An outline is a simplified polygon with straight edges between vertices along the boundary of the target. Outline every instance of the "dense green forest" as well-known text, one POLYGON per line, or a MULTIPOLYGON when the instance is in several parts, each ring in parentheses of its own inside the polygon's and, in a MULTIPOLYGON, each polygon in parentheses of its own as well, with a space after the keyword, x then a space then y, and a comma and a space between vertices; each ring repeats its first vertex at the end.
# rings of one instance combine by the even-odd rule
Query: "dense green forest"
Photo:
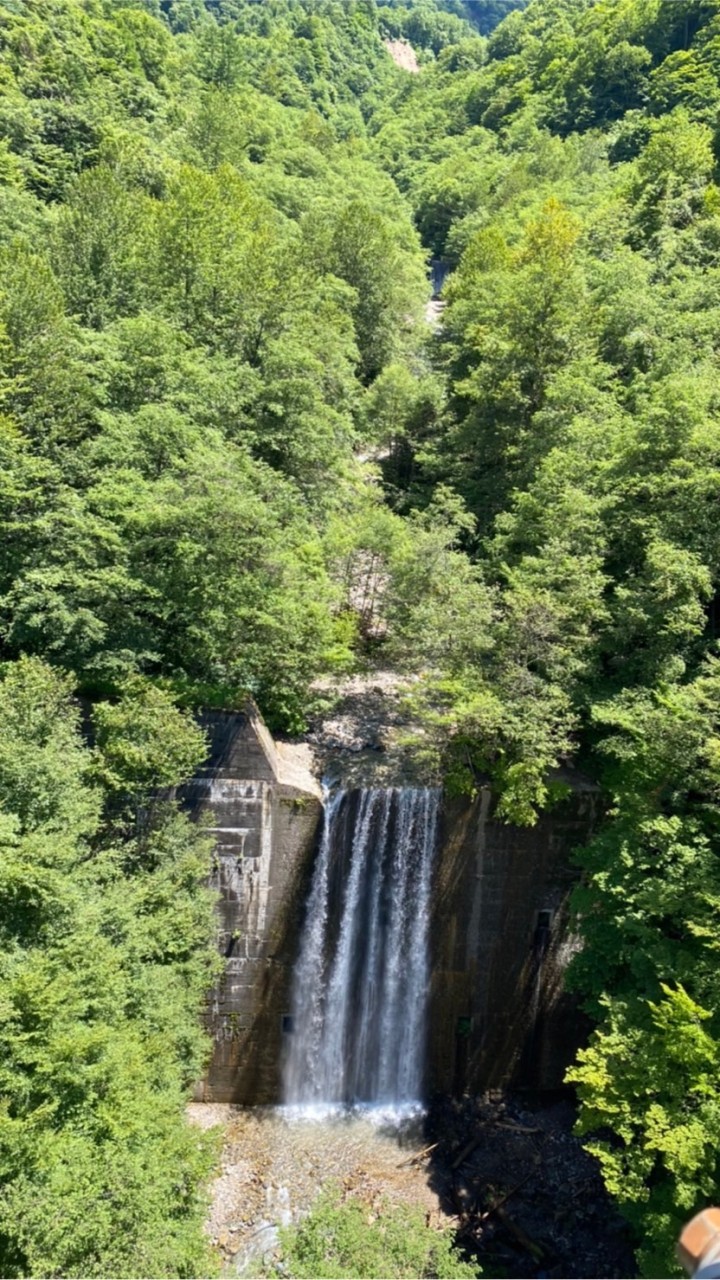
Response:
POLYGON ((720 804, 720 670, 716 638, 720 573, 720 191, 716 185, 720 115, 720 0, 537 0, 507 15, 499 0, 375 4, 375 0, 6 0, 0 12, 0 645, 0 924, 0 1269, 4 1275, 196 1276, 213 1270, 200 1229, 212 1144, 183 1124, 183 1101, 206 1051, 197 1016, 215 965, 208 841, 165 797, 204 756, 192 709, 255 696, 273 728, 301 733, 313 708, 313 679, 377 661, 419 675, 414 699, 426 761, 460 790, 491 777, 501 818, 528 824, 560 794, 553 769, 573 759, 604 788, 606 819, 588 850, 576 903, 585 944, 571 974, 598 1026, 572 1074, 607 1184, 635 1231, 645 1273, 671 1275, 677 1226, 720 1187, 720 991, 717 984, 720 804), (440 330, 424 323, 429 255, 451 266, 440 330), (398 70, 382 40, 410 40, 421 72, 398 70))

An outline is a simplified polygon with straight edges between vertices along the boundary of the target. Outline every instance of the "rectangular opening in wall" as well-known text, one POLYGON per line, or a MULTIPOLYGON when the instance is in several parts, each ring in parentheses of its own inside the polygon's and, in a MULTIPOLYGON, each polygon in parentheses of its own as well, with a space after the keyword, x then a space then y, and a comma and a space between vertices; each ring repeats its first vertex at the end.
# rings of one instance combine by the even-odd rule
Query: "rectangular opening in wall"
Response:
POLYGON ((549 929, 552 923, 553 913, 550 909, 544 909, 537 912, 537 928, 542 929, 549 929))
POLYGON ((293 1033, 294 1029, 294 1019, 292 1015, 287 1014, 283 1014, 281 1019, 282 1033, 288 1035, 293 1033))

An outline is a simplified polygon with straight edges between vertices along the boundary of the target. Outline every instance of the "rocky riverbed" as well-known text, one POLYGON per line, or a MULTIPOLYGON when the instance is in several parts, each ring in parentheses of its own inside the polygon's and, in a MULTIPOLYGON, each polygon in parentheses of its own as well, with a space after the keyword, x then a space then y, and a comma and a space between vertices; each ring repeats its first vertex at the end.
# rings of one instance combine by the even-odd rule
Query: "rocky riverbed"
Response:
POLYGON ((438 1196, 429 1184, 423 1160, 416 1160, 425 1145, 422 1117, 399 1119, 391 1113, 376 1111, 368 1115, 346 1115, 298 1119, 278 1108, 245 1109, 228 1105, 197 1103, 189 1107, 190 1120, 202 1127, 223 1126, 224 1138, 220 1172, 212 1187, 212 1203, 206 1231, 222 1256, 225 1275, 240 1275, 263 1260, 270 1262, 278 1253, 278 1228, 300 1220, 328 1180, 339 1184, 345 1196, 358 1196, 371 1205, 383 1198, 422 1206, 430 1216, 442 1217, 438 1196))
POLYGON ((456 1217, 458 1243, 479 1260, 485 1276, 524 1277, 631 1277, 637 1274, 627 1230, 604 1189, 596 1161, 572 1132, 576 1112, 568 1095, 553 1100, 497 1093, 480 1098, 436 1099, 426 1118, 426 1139, 435 1143, 426 1175, 445 1212, 456 1217))
POLYGON ((419 763, 413 738, 422 738, 423 730, 416 720, 409 704, 409 696, 418 682, 417 678, 386 670, 374 670, 348 677, 317 680, 313 686, 316 696, 326 704, 326 710, 315 714, 305 740, 313 754, 316 774, 349 787, 364 786, 433 785, 438 779, 428 775, 426 762, 419 763))
POLYGON ((245 1109, 228 1105, 192 1104, 189 1114, 200 1127, 221 1126, 224 1132, 221 1166, 213 1187, 207 1232, 221 1255, 226 1276, 240 1276, 279 1256, 278 1228, 300 1220, 328 1180, 337 1183, 345 1197, 358 1197, 371 1208, 383 1199, 422 1207, 430 1223, 451 1225, 468 1256, 476 1256, 486 1277, 629 1277, 636 1274, 627 1233, 605 1194, 596 1163, 571 1132, 575 1112, 569 1101, 541 1102, 498 1094, 479 1099, 437 1099, 425 1116, 399 1118, 388 1113, 298 1119, 280 1109, 245 1109))

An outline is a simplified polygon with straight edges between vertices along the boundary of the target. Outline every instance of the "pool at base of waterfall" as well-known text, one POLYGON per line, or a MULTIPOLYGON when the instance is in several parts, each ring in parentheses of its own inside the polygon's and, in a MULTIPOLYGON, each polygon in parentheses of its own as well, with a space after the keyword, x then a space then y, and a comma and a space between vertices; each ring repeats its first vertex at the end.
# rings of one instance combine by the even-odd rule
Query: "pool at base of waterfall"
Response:
POLYGON ((189 1118, 200 1127, 221 1126, 225 1135, 219 1174, 211 1187, 212 1203, 206 1230, 223 1257, 223 1274, 237 1277, 278 1255, 278 1228, 299 1221, 328 1182, 338 1183, 346 1193, 358 1196, 370 1205, 382 1198, 422 1207, 430 1217, 441 1216, 437 1196, 428 1185, 426 1168, 410 1162, 424 1147, 422 1107, 418 1104, 384 1107, 302 1106, 246 1109, 230 1105, 197 1103, 189 1106, 189 1118))

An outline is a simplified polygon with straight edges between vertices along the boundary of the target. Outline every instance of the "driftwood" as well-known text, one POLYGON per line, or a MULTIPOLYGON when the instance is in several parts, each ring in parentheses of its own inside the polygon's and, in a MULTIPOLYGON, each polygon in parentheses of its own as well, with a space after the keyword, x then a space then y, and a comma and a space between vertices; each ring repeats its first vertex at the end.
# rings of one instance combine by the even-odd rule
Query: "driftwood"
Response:
POLYGON ((457 1169, 464 1161, 475 1149, 479 1144, 482 1139, 482 1135, 476 1135, 463 1147, 449 1168, 453 1170, 457 1169))
POLYGON ((540 1128, 524 1126, 513 1122, 496 1120, 490 1122, 494 1127, 498 1127, 518 1132, 530 1134, 536 1134, 546 1132, 540 1128))
POLYGON ((421 1162, 424 1159, 434 1150, 440 1145, 438 1141, 424 1148, 420 1151, 415 1153, 410 1157, 397 1164, 397 1168, 410 1167, 421 1162))
POLYGON ((536 1242, 531 1239, 520 1226, 511 1219, 502 1206, 498 1204, 494 1211, 504 1226, 522 1248, 538 1262, 544 1258, 544 1249, 536 1242))
POLYGON ((487 1210, 480 1215, 479 1222, 484 1222, 500 1209, 507 1201, 515 1195, 518 1190, 533 1176, 535 1169, 533 1168, 516 1186, 506 1193, 487 1210))
MULTIPOLYGON (((497 1127, 524 1134, 542 1134, 546 1132, 540 1128, 521 1125, 514 1122, 492 1118, 479 1121, 480 1127, 486 1126, 497 1127)), ((457 1169, 477 1147, 482 1139, 482 1134, 475 1134, 462 1148, 449 1167, 453 1170, 457 1169)))

